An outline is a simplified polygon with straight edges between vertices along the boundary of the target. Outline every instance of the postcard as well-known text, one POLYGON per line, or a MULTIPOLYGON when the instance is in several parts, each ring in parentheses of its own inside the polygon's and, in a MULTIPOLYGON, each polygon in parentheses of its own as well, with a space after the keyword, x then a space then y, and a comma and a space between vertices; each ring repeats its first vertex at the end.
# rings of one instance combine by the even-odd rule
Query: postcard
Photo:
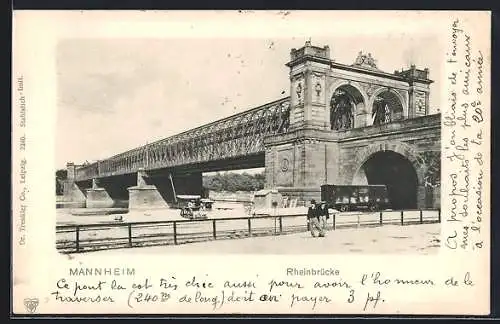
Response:
POLYGON ((490 313, 490 139, 491 13, 484 11, 26 11, 13 12, 12 139, 12 313, 21 317, 36 314, 173 314, 324 315, 486 315, 490 313))

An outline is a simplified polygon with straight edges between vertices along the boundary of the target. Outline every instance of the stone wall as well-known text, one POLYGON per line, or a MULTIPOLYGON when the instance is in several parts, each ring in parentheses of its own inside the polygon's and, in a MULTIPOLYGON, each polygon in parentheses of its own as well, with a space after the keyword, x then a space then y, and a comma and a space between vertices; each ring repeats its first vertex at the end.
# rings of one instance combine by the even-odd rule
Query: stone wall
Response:
POLYGON ((376 152, 391 151, 399 154, 408 160, 414 168, 418 179, 418 207, 439 207, 439 188, 433 188, 431 203, 429 203, 429 188, 424 186, 425 165, 421 161, 421 153, 431 151, 440 152, 441 146, 440 115, 423 117, 375 127, 368 127, 353 129, 344 132, 303 130, 280 136, 266 139, 266 188, 278 188, 283 195, 303 201, 320 198, 320 185, 325 184, 353 184, 357 173, 366 161, 376 152))

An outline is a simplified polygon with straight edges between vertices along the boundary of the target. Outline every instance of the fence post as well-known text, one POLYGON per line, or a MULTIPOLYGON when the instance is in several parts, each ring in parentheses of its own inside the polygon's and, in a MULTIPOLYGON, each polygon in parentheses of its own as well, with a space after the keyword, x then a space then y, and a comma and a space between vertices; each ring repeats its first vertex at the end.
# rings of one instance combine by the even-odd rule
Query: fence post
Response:
POLYGON ((177 245, 177 223, 175 220, 173 223, 173 230, 174 240, 174 244, 177 245))
POLYGON ((248 236, 250 237, 252 235, 251 228, 251 218, 248 218, 248 236))
POLYGON ((401 210, 401 225, 404 225, 404 212, 405 211, 401 210))
POLYGON ((357 228, 361 227, 360 226, 360 216, 361 215, 357 214, 357 228))
POLYGON ((76 236, 76 252, 79 252, 80 250, 79 237, 80 235, 80 226, 78 225, 76 225, 76 232, 75 230, 76 236))
POLYGON ((279 219, 279 230, 281 234, 283 230, 282 221, 282 216, 280 216, 279 219))
POLYGON ((212 220, 213 234, 213 238, 216 239, 216 220, 214 219, 212 220))
POLYGON ((333 217, 333 230, 336 230, 336 215, 338 214, 334 213, 332 219, 333 217))
POLYGON ((129 247, 132 247, 132 227, 130 223, 128 225, 128 239, 129 247))
POLYGON ((380 211, 380 215, 379 218, 380 216, 379 223, 381 227, 383 224, 383 213, 384 212, 380 211))
POLYGON ((441 211, 439 207, 438 212, 438 222, 441 223, 441 211))
POLYGON ((420 224, 423 224, 423 212, 424 211, 420 210, 420 224))

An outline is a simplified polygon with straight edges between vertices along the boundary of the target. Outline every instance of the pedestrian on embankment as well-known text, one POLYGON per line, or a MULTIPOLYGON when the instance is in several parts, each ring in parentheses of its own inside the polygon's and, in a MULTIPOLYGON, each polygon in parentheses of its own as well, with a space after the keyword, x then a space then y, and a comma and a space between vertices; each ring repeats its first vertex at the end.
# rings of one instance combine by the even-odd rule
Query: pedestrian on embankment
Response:
POLYGON ((316 202, 313 198, 310 203, 310 207, 309 207, 307 216, 310 232, 311 230, 311 235, 314 237, 324 237, 325 235, 324 231, 320 224, 319 217, 319 213, 318 206, 316 206, 316 202))
POLYGON ((319 221, 320 225, 324 231, 326 231, 327 225, 327 221, 329 218, 329 213, 326 201, 321 201, 320 205, 318 208, 319 221))

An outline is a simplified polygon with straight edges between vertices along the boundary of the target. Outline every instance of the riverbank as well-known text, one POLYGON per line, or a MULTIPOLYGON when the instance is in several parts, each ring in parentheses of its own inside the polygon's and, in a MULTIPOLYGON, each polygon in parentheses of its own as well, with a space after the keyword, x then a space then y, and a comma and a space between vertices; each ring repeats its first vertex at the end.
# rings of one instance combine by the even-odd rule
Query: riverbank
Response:
POLYGON ((149 254, 165 255, 165 253, 172 254, 272 254, 356 254, 364 255, 369 254, 401 254, 406 255, 413 254, 428 255, 438 253, 440 246, 440 223, 433 224, 413 225, 407 226, 389 225, 380 227, 346 228, 328 231, 325 238, 313 238, 309 232, 305 232, 276 236, 267 236, 225 240, 216 240, 177 245, 171 245, 131 248, 112 250, 96 251, 86 254, 82 254, 74 257, 81 259, 91 256, 149 254))
MULTIPOLYGON (((151 210, 131 210, 120 208, 61 208, 56 210, 56 219, 57 225, 97 224, 104 223, 116 222, 115 218, 120 218, 124 222, 137 222, 160 221, 185 220, 180 214, 180 210, 167 208, 151 210)), ((213 210, 206 211, 208 218, 226 218, 243 217, 248 215, 245 203, 231 202, 219 202, 214 205, 213 210)))

